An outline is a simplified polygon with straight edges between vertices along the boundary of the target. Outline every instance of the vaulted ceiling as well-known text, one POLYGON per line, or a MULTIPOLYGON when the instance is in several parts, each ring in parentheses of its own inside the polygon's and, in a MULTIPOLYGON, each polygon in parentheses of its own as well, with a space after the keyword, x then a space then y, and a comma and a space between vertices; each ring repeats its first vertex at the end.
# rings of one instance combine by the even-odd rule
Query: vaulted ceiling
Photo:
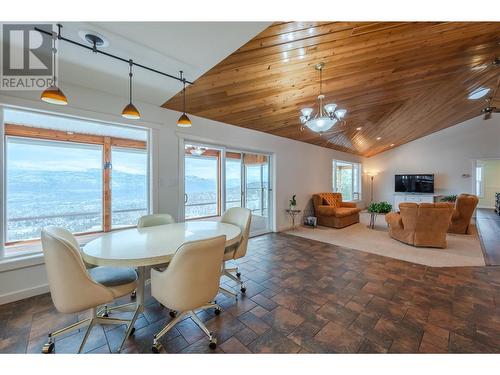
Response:
MULTIPOLYGON (((500 69, 492 64, 496 56, 500 56, 500 23, 458 22, 418 22, 414 23, 384 22, 289 22, 273 24, 200 77, 187 90, 187 112, 202 117, 360 155, 371 156, 479 115, 485 99, 471 100, 467 98, 470 92, 480 87, 488 87, 494 92, 499 83, 500 69), (333 102, 348 110, 345 124, 336 125, 328 132, 320 135, 307 129, 301 130, 299 118, 301 108, 312 107, 316 109, 316 98, 319 92, 318 72, 313 67, 320 62, 324 62, 323 87, 326 102, 333 102)), ((166 102, 163 107, 182 111, 182 96, 178 94, 166 102)))

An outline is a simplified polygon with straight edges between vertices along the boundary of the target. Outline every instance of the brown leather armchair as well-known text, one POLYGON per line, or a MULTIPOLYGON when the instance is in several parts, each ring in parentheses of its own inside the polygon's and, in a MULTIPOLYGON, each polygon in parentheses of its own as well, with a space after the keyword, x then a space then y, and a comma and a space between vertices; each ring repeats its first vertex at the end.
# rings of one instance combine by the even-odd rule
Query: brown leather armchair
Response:
POLYGON ((466 194, 460 194, 456 200, 455 206, 449 227, 448 232, 458 234, 467 234, 469 231, 469 227, 472 216, 477 205, 479 201, 478 197, 474 195, 466 194))
POLYGON ((361 210, 352 202, 342 202, 342 197, 341 193, 319 193, 313 195, 313 204, 318 225, 326 226, 336 228, 342 228, 359 222, 359 213, 361 210))
POLYGON ((446 236, 448 228, 453 211, 453 206, 447 203, 422 203, 419 205, 415 203, 402 203, 399 205, 400 213, 392 212, 386 215, 386 221, 389 226, 389 235, 395 239, 413 246, 422 247, 429 247, 446 248, 447 244, 446 240, 446 236))

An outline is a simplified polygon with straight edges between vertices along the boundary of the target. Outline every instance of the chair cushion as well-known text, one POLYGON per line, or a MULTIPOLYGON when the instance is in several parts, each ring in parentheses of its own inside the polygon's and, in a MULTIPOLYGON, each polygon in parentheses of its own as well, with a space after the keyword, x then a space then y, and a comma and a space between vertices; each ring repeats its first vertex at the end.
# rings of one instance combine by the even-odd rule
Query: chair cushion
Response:
POLYGON ((111 267, 104 266, 100 267, 96 267, 88 270, 91 277, 94 281, 108 287, 123 285, 131 283, 137 280, 137 275, 136 271, 132 268, 127 268, 111 267))
POLYGON ((349 216, 354 215, 360 212, 360 209, 358 208, 336 207, 334 216, 340 218, 349 216))

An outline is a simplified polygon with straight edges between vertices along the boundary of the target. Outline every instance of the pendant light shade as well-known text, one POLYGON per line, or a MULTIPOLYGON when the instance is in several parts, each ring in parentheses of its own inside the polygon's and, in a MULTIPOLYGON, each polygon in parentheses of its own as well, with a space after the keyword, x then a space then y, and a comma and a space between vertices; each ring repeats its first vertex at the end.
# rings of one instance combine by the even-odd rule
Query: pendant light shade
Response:
POLYGON ((53 63, 53 80, 51 86, 44 90, 41 95, 41 100, 48 103, 52 104, 61 105, 67 105, 68 103, 67 97, 65 95, 62 91, 57 85, 56 74, 56 55, 57 51, 56 46, 56 41, 57 35, 52 35, 53 43, 52 53, 53 63))
POLYGON ((186 81, 183 77, 183 71, 180 71, 180 76, 183 83, 183 113, 180 117, 177 122, 177 126, 183 128, 188 128, 192 126, 192 122, 186 114, 186 81))
POLYGON ((61 105, 67 105, 68 103, 67 99, 65 95, 57 86, 53 85, 43 91, 41 95, 41 100, 48 103, 52 104, 61 105))
POLYGON ((184 128, 193 126, 192 125, 192 123, 188 116, 184 113, 180 116, 180 117, 177 122, 177 126, 180 127, 184 127, 184 128))
POLYGON ((122 117, 129 119, 140 119, 140 113, 137 109, 134 104, 130 103, 126 105, 122 112, 122 117))
POLYGON ((133 64, 133 60, 129 60, 129 104, 126 105, 122 111, 122 117, 129 119, 140 119, 141 117, 139 110, 138 110, 132 102, 132 79, 133 75, 132 70, 133 64))

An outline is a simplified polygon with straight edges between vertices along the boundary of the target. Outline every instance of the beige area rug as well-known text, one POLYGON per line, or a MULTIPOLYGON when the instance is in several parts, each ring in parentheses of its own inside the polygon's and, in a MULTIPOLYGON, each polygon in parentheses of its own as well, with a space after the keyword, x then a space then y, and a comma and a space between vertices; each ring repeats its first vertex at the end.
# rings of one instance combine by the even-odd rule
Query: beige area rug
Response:
POLYGON ((370 216, 366 212, 360 214, 360 222, 345 228, 339 229, 324 227, 311 228, 305 227, 298 227, 294 230, 289 230, 285 233, 323 242, 393 258, 424 265, 435 267, 478 266, 485 266, 485 263, 476 227, 472 224, 471 235, 465 235, 447 234, 448 247, 444 249, 414 247, 390 238, 384 216, 378 216, 375 228, 371 229, 367 227, 370 216))

